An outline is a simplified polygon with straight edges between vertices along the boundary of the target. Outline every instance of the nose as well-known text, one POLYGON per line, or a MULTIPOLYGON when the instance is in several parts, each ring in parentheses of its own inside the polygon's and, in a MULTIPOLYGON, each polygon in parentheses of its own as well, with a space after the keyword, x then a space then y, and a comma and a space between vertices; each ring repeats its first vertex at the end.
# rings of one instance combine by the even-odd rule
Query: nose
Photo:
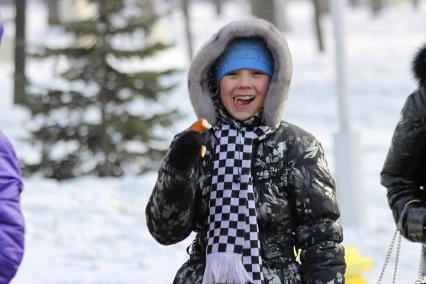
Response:
POLYGON ((248 88, 250 87, 252 82, 251 83, 251 78, 250 74, 246 73, 247 72, 243 72, 240 74, 239 87, 242 88, 248 88))

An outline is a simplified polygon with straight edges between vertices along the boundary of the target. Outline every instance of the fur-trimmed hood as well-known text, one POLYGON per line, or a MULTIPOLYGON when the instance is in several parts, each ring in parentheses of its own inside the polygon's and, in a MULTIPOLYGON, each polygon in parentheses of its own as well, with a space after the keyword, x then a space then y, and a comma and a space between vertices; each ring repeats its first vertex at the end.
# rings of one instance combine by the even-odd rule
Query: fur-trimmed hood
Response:
POLYGON ((264 120, 266 124, 273 129, 276 129, 280 123, 288 95, 288 91, 292 74, 292 64, 291 55, 284 37, 279 30, 270 23, 264 20, 258 19, 252 19, 250 20, 238 21, 227 24, 206 43, 197 54, 191 64, 188 75, 188 87, 192 105, 198 118, 206 118, 212 125, 216 125, 216 114, 213 100, 212 99, 212 90, 211 86, 212 78, 211 69, 213 64, 226 48, 229 42, 238 37, 259 37, 264 40, 273 57, 274 68, 264 106, 264 120))
POLYGON ((420 86, 426 87, 426 42, 420 50, 419 50, 414 58, 412 66, 413 71, 414 75, 419 82, 420 86))

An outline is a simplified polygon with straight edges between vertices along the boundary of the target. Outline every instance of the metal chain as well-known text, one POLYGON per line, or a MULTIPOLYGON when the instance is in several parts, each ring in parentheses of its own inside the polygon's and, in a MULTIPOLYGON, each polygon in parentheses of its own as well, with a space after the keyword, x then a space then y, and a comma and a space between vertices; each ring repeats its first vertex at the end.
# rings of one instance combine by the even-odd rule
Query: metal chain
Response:
POLYGON ((424 267, 424 258, 426 254, 426 244, 422 244, 422 248, 421 252, 419 268, 418 274, 418 278, 415 284, 421 284, 425 283, 424 280, 424 273, 423 275, 424 267))
MULTIPOLYGON (((395 243, 397 237, 399 236, 399 245, 398 245, 400 248, 400 239, 401 237, 398 230, 396 229, 394 234, 385 257, 385 259, 379 278, 377 282, 377 284, 381 284, 382 279, 392 253, 395 243)), ((396 261, 394 271, 394 279, 393 284, 395 284, 396 271, 397 259, 396 261)), ((399 247, 397 250, 397 257, 399 257, 399 247)))
POLYGON ((396 276, 397 272, 398 264, 400 253, 401 241, 402 237, 398 229, 397 232, 398 237, 397 235, 398 240, 397 245, 395 259, 394 269, 393 278, 393 282, 391 283, 395 284, 396 282, 396 276))

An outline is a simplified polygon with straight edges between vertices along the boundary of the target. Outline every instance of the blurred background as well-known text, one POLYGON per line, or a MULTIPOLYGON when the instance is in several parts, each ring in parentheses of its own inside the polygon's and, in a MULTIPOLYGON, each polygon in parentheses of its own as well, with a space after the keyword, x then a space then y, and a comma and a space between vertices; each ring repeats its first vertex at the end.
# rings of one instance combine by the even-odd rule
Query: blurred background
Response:
MULTIPOLYGON (((5 28, 0 47, 0 130, 13 142, 25 176, 25 189, 21 197, 27 232, 25 258, 12 284, 53 283, 171 283, 178 268, 188 257, 185 250, 193 236, 181 243, 167 247, 157 244, 149 234, 145 224, 145 207, 156 178, 156 172, 173 136, 190 125, 195 119, 187 92, 186 77, 191 59, 203 43, 222 26, 234 20, 256 17, 267 19, 277 25, 287 39, 293 58, 293 79, 283 119, 298 125, 312 133, 322 142, 330 168, 337 177, 345 166, 339 160, 338 134, 346 131, 356 141, 354 149, 348 148, 347 152, 356 153, 356 158, 347 161, 347 168, 355 168, 350 178, 338 178, 337 187, 345 232, 345 245, 356 247, 362 255, 372 260, 372 267, 361 274, 365 280, 373 284, 378 278, 387 248, 395 228, 379 176, 401 108, 406 98, 417 86, 410 69, 413 56, 420 46, 426 42, 426 0, 412 0, 203 0, 0 0, 0 18, 5 28), (342 115, 342 92, 346 109, 342 115)), ((398 278, 401 283, 413 283, 417 277, 420 245, 402 241, 398 278)))

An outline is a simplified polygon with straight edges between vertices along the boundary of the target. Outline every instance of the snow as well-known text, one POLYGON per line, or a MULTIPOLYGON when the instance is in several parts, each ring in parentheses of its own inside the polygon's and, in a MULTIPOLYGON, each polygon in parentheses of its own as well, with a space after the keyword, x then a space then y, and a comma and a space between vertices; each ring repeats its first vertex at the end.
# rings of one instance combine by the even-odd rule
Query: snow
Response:
MULTIPOLYGON (((155 242, 146 228, 144 211, 156 177, 155 172, 142 176, 127 176, 120 179, 83 177, 61 183, 38 177, 26 178, 22 202, 27 228, 25 257, 13 284, 122 283, 171 283, 176 271, 187 258, 185 250, 192 240, 192 236, 178 244, 165 247, 155 242)), ((380 186, 379 176, 401 108, 406 98, 416 86, 410 71, 412 56, 426 38, 425 2, 415 11, 407 2, 396 2, 374 19, 366 7, 346 10, 345 23, 351 113, 354 128, 360 131, 362 144, 362 179, 366 218, 359 227, 345 226, 345 245, 353 245, 359 248, 362 255, 374 259, 374 268, 362 275, 371 282, 376 282, 395 227, 386 199, 385 190, 380 186)), ((323 144, 331 170, 335 172, 333 136, 338 130, 334 73, 334 50, 331 17, 323 18, 326 52, 322 55, 316 50, 310 1, 289 1, 288 10, 290 30, 286 32, 294 63, 293 80, 285 113, 285 119, 300 126, 313 133, 323 144)), ((185 79, 188 61, 184 39, 182 14, 174 11, 157 26, 158 37, 168 38, 176 43, 175 48, 143 64, 148 68, 177 67, 184 71, 173 79, 183 82, 166 104, 178 106, 187 116, 173 127, 175 132, 188 126, 194 119, 187 94, 185 79)), ((28 135, 25 126, 30 118, 24 109, 12 106, 13 69, 9 63, 0 62, 0 129, 12 140, 20 157, 34 156, 31 145, 22 140, 28 135)), ((220 27, 230 21, 248 17, 247 0, 225 1, 224 14, 219 17, 214 14, 213 4, 205 1, 194 2, 191 12, 193 17, 194 50, 198 50, 205 40, 220 27)), ((46 30, 46 11, 39 0, 29 3, 29 40, 34 43, 44 39, 52 41, 59 32, 46 30)), ((413 283, 416 278, 421 246, 403 240, 398 277, 400 283, 413 283)), ((30 67, 32 77, 44 84, 51 84, 50 64, 30 67)), ((388 271, 384 283, 390 282, 392 272, 388 271)), ((9 22, 5 29, 14 28, 9 22)), ((173 132, 166 134, 170 140, 173 132)), ((8 15, 6 9, 1 15, 8 15)))
MULTIPOLYGON (((172 249, 164 247, 154 242, 146 229, 144 211, 155 176, 151 174, 143 178, 134 177, 130 178, 100 180, 88 177, 61 184, 43 179, 33 179, 26 184, 27 190, 22 200, 27 226, 27 248, 24 262, 14 283, 142 283, 159 283, 154 280, 164 267, 177 267, 176 259, 183 259, 185 248, 181 243, 172 249)), ((170 281, 171 273, 165 279, 165 283, 170 281)))

